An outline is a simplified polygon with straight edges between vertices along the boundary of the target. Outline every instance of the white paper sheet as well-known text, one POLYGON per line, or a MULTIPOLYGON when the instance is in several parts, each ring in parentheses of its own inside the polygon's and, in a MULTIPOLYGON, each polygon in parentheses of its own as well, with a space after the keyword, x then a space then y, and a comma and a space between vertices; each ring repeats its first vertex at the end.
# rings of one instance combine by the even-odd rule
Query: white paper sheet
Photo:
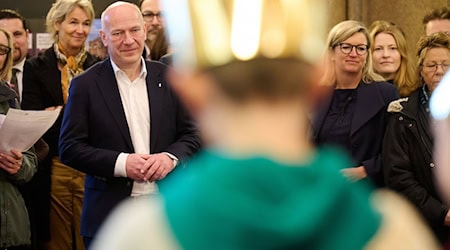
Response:
POLYGON ((57 109, 52 111, 33 111, 27 110, 9 109, 9 110, 0 128, 0 152, 10 152, 11 149, 16 149, 22 152, 28 150, 31 146, 35 144, 38 139, 52 126, 58 117, 61 109, 57 109))

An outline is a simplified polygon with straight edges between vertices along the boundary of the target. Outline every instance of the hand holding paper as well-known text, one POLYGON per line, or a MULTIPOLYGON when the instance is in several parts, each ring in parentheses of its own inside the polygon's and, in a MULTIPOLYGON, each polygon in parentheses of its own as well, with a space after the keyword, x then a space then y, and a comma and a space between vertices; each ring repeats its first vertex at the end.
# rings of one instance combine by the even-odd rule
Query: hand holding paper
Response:
POLYGON ((10 152, 12 148, 23 152, 29 149, 54 123, 58 117, 61 109, 57 109, 50 111, 34 111, 26 110, 10 109, 4 119, 3 124, 0 124, 0 152, 10 152))

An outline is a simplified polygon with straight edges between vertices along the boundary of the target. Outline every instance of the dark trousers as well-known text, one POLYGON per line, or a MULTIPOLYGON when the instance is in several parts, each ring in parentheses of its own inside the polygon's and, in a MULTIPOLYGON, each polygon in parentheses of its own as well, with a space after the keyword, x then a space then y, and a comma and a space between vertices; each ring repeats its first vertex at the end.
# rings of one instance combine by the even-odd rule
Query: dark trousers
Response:
POLYGON ((92 244, 93 238, 91 237, 84 237, 83 235, 83 239, 84 245, 86 250, 90 250, 91 242, 92 244))

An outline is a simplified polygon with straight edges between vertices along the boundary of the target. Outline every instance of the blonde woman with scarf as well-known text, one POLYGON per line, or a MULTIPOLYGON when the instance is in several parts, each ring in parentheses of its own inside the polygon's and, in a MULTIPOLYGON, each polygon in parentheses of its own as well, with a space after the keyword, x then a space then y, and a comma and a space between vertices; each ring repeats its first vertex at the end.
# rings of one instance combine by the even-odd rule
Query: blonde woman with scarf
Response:
MULTIPOLYGON (((27 61, 24 69, 22 109, 35 110, 53 109, 64 106, 67 100, 69 87, 71 79, 81 73, 96 62, 95 58, 88 53, 85 48, 85 43, 91 28, 92 21, 95 17, 91 0, 57 0, 52 6, 47 14, 46 23, 48 32, 52 34, 54 39, 54 44, 40 55, 27 61)), ((58 157, 58 139, 60 130, 61 118, 53 126, 42 138, 50 145, 49 156, 40 164, 38 172, 28 188, 34 193, 28 203, 32 214, 31 218, 34 236, 33 237, 43 249, 72 249, 73 244, 78 249, 85 249, 79 232, 80 226, 81 208, 84 190, 84 174, 61 163, 58 157)))

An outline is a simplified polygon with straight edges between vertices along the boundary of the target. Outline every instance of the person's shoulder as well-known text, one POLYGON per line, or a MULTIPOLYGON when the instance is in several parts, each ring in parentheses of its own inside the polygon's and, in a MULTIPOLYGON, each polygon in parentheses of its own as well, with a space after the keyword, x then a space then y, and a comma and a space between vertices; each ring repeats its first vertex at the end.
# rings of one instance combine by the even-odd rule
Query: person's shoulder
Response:
POLYGON ((167 71, 168 67, 167 65, 162 63, 162 62, 151 60, 144 60, 146 64, 146 67, 148 71, 154 73, 159 73, 157 74, 163 73, 167 71))
POLYGON ((109 250, 120 249, 180 249, 172 233, 164 211, 164 205, 162 200, 158 195, 147 197, 131 198, 122 203, 115 209, 101 229, 93 244, 92 249, 111 249, 109 250))
POLYGON ((398 90, 396 86, 395 85, 388 82, 376 82, 376 87, 377 85, 381 92, 386 93, 393 94, 397 96, 398 96, 398 90))
POLYGON ((53 48, 49 48, 49 49, 40 52, 35 56, 28 58, 25 63, 35 68, 36 67, 44 67, 48 66, 48 61, 53 60, 53 58, 56 63, 56 56, 54 53, 53 48))
MULTIPOLYGON (((84 71, 83 73, 75 77, 77 78, 81 78, 81 79, 85 78, 89 78, 93 76, 94 75, 102 75, 102 71, 107 67, 111 65, 109 61, 107 60, 102 60, 104 61, 99 61, 95 63, 84 71)), ((111 69, 110 73, 113 74, 113 72, 111 69)), ((103 73, 104 75, 104 72, 103 73)))
POLYGON ((385 190, 377 190, 371 198, 371 201, 376 210, 380 213, 383 218, 382 223, 376 234, 370 240, 365 247, 368 249, 424 249, 428 250, 435 249, 441 249, 437 241, 428 227, 415 208, 403 197, 391 191, 385 190))
POLYGON ((164 64, 166 65, 170 65, 168 66, 172 65, 173 59, 173 54, 167 54, 163 56, 162 56, 159 61, 164 64))
POLYGON ((102 60, 100 60, 89 53, 87 53, 87 55, 84 65, 83 65, 85 69, 86 69, 97 63, 101 61, 102 60))
POLYGON ((384 81, 375 81, 365 84, 373 88, 379 89, 380 91, 387 92, 393 92, 397 91, 397 88, 391 83, 384 81))
POLYGON ((394 100, 398 99, 399 98, 399 94, 397 88, 392 84, 388 82, 382 81, 377 81, 379 82, 374 82, 367 84, 367 86, 371 86, 372 88, 377 89, 379 93, 380 93, 384 100, 387 104, 394 100))

